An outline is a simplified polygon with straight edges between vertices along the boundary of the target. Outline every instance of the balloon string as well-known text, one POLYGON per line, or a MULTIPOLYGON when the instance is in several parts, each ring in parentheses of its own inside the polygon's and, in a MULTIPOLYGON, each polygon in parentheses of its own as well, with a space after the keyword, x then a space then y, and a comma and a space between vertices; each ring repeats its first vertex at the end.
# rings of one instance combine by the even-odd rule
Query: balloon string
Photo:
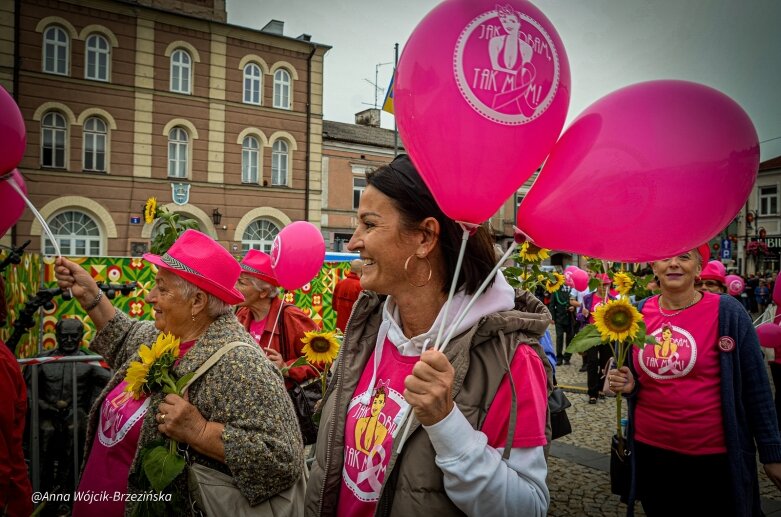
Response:
POLYGON ((468 304, 459 314, 452 326, 444 341, 438 350, 443 353, 459 326, 481 294, 484 292, 491 280, 497 273, 503 264, 517 248, 518 244, 514 242, 513 243, 498 262, 474 294, 468 304))
POLYGON ((438 332, 433 349, 438 350, 441 342, 451 302, 454 296, 460 273, 467 243, 470 233, 466 227, 463 227, 463 231, 461 245, 458 256, 453 279, 451 283, 449 294, 445 304, 438 332))
POLYGON ((57 257, 61 257, 61 254, 59 246, 48 225, 43 217, 32 204, 13 178, 9 178, 8 181, 10 185, 19 195, 30 209, 41 224, 44 231, 53 245, 57 257))

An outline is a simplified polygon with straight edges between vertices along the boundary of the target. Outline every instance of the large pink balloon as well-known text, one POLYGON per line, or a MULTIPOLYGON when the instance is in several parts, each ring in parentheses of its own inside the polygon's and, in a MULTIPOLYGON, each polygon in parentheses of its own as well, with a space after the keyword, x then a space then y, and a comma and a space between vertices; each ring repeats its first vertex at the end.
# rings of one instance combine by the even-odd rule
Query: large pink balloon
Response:
POLYGON ((737 103, 722 93, 709 87, 685 81, 664 80, 636 84, 611 93, 590 106, 573 122, 553 149, 543 169, 518 210, 518 226, 539 246, 617 261, 640 262, 669 257, 692 249, 709 240, 732 221, 749 196, 758 171, 759 149, 756 131, 750 119, 737 103))
POLYGON ((530 2, 523 0, 504 0, 498 4, 492 0, 446 0, 430 12, 417 26, 406 44, 398 66, 394 87, 394 110, 401 138, 412 160, 443 211, 454 220, 477 223, 488 220, 541 164, 560 134, 566 116, 570 94, 570 70, 563 44, 550 21, 530 2))
POLYGON ((781 327, 774 323, 763 323, 756 328, 756 330, 761 346, 768 348, 777 348, 781 347, 781 327))
POLYGON ((272 268, 277 279, 281 286, 288 290, 299 289, 312 280, 318 273, 322 267, 325 256, 325 246, 323 237, 319 230, 313 224, 303 221, 297 221, 283 228, 274 239, 270 256, 272 268))
POLYGON ((16 103, 9 93, 0 85, 0 176, 16 168, 22 160, 26 144, 26 132, 23 118, 19 109, 16 103))
POLYGON ((726 285, 728 294, 735 296, 742 294, 745 288, 745 283, 742 277, 735 275, 727 275, 725 278, 726 285))
POLYGON ((25 194, 27 194, 26 186, 23 178, 18 170, 13 170, 13 172, 0 181, 0 212, 0 236, 4 235, 18 220, 21 216, 25 207, 24 201, 12 187, 9 183, 9 179, 13 179, 25 194))

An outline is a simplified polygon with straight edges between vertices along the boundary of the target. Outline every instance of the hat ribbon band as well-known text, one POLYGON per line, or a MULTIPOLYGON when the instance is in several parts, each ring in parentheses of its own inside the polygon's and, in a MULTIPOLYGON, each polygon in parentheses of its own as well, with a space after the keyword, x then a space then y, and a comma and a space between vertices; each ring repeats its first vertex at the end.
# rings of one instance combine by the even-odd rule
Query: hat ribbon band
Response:
POLYGON ((202 274, 186 265, 168 254, 166 253, 160 257, 162 261, 172 268, 179 270, 204 278, 202 274))

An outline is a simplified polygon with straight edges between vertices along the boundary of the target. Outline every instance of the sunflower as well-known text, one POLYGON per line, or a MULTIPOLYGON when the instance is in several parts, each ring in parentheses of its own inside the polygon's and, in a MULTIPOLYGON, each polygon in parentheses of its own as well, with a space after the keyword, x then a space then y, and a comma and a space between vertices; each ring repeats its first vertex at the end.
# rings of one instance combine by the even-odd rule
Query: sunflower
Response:
POLYGON ((152 364, 147 364, 136 361, 132 361, 129 366, 125 379, 127 384, 123 391, 132 393, 134 399, 138 400, 144 392, 144 389, 147 383, 147 377, 152 364))
POLYGON ((160 367, 167 370, 179 355, 179 339, 172 334, 160 333, 156 341, 151 348, 144 344, 140 346, 138 351, 141 361, 131 361, 125 379, 127 383, 125 391, 132 392, 135 399, 141 398, 142 393, 151 391, 149 384, 150 371, 152 371, 152 378, 157 378, 160 367))
POLYGON ((528 262, 535 263, 540 262, 550 256, 547 249, 538 247, 526 240, 521 246, 519 253, 521 260, 528 262))
POLYGON ((157 201, 155 197, 151 197, 147 199, 144 208, 144 218, 146 224, 152 224, 157 214, 157 201))
POLYGON ((624 296, 628 295, 632 288, 634 282, 630 275, 624 272, 619 272, 614 275, 613 279, 613 283, 619 293, 624 296))
POLYGON ((643 318, 636 308, 625 299, 609 300, 609 302, 598 307, 594 313, 594 323, 597 329, 600 333, 603 341, 616 341, 621 342, 628 339, 631 340, 635 339, 639 331, 639 324, 643 318))
POLYGON ((340 348, 340 344, 334 331, 310 331, 305 333, 305 337, 301 341, 305 345, 302 349, 307 361, 311 364, 317 364, 330 365, 336 357, 340 348))
POLYGON ((557 272, 552 272, 555 279, 553 283, 549 280, 546 281, 545 290, 550 293, 553 293, 557 291, 561 288, 565 281, 565 277, 561 274, 557 272))

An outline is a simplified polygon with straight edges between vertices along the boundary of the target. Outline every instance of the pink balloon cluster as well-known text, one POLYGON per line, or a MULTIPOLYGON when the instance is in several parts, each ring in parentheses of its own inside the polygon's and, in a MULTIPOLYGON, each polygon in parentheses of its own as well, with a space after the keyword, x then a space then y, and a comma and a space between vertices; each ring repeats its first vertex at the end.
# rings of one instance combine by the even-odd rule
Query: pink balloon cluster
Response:
POLYGON ((23 158, 26 142, 26 132, 23 118, 19 109, 12 97, 4 88, 0 86, 0 147, 0 199, 0 204, 3 208, 0 212, 0 237, 4 234, 16 223, 23 213, 25 203, 11 186, 8 180, 12 179, 26 195, 26 187, 22 176, 16 168, 23 158))
POLYGON ((588 273, 576 266, 569 266, 564 270, 565 282, 566 285, 575 289, 578 291, 585 291, 588 287, 589 277, 588 273))
POLYGON ((313 279, 319 272, 324 262, 325 256, 325 244, 321 232, 311 223, 304 221, 296 221, 282 229, 273 241, 271 253, 271 265, 275 276, 280 285, 288 290, 295 290, 301 288, 313 279))

